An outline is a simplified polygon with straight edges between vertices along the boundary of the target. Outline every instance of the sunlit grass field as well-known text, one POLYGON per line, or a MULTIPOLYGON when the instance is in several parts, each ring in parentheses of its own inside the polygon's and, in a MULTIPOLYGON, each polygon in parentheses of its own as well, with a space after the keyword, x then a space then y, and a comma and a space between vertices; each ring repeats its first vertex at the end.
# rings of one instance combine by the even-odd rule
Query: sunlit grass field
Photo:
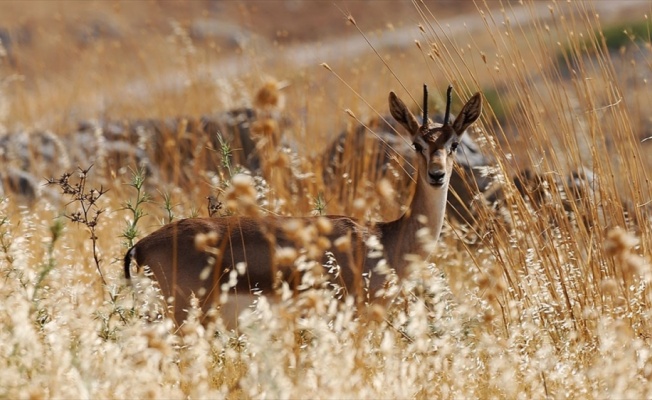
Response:
MULTIPOLYGON (((84 46, 72 43, 66 53, 50 53, 52 71, 37 52, 11 62, 5 54, 0 77, 0 121, 5 137, 18 130, 51 130, 61 137, 72 137, 78 121, 96 119, 129 120, 138 118, 197 117, 240 107, 253 107, 268 119, 254 129, 262 162, 256 179, 256 203, 261 213, 287 215, 345 214, 370 222, 399 216, 412 188, 408 174, 393 175, 394 198, 379 189, 374 155, 348 148, 366 168, 362 177, 337 176, 329 185, 324 180, 323 150, 339 133, 387 113, 387 93, 393 89, 418 112, 423 82, 430 86, 433 108, 441 109, 447 84, 454 85, 454 111, 478 90, 486 101, 480 121, 469 132, 496 164, 487 169, 499 199, 473 201, 475 220, 469 227, 450 219, 431 258, 412 261, 410 277, 393 286, 394 301, 359 305, 327 288, 307 289, 292 297, 286 289, 273 298, 261 297, 232 331, 218 316, 201 325, 195 308, 181 329, 162 316, 154 288, 143 278, 133 286, 124 279, 123 257, 129 245, 173 219, 209 214, 207 195, 227 199, 237 164, 215 164, 181 151, 201 147, 202 138, 167 132, 156 158, 165 168, 140 180, 134 158, 115 164, 100 146, 91 169, 80 179, 80 173, 91 166, 49 162, 36 151, 27 166, 4 154, 3 167, 27 168, 42 180, 42 190, 59 194, 64 172, 70 172, 71 193, 26 199, 6 188, 0 208, 0 398, 648 398, 652 396, 652 181, 652 102, 652 47, 649 2, 616 11, 597 3, 525 2, 521 5, 465 4, 461 14, 438 12, 433 3, 404 3, 394 22, 389 11, 371 23, 357 7, 341 7, 340 29, 365 43, 367 51, 340 58, 328 51, 305 61, 291 55, 318 49, 338 35, 284 42, 285 28, 278 26, 276 42, 257 39, 235 45, 201 40, 189 33, 189 13, 178 11, 178 23, 157 25, 156 12, 149 13, 148 32, 167 32, 137 46, 142 36, 112 36, 84 46), (405 27, 415 27, 405 43, 385 45, 383 39, 405 27), (575 171, 589 171, 594 177, 576 184, 566 179, 575 171), (123 64, 117 54, 131 54, 142 62, 123 64), (220 74, 232 61, 248 69, 220 74), (79 56, 72 73, 66 66, 66 57, 79 56), (277 150, 283 141, 292 145, 288 153, 277 150)), ((116 10, 116 31, 128 31, 128 11, 116 10)), ((237 10, 245 21, 256 17, 246 4, 237 10)), ((65 13, 51 18, 67 27, 65 13)))

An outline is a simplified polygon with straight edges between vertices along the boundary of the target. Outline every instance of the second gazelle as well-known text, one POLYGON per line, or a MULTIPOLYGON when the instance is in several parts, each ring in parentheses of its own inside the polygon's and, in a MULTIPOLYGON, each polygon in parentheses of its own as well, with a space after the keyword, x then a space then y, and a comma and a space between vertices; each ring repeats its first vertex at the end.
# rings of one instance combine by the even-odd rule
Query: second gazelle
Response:
MULTIPOLYGON (((443 224, 449 180, 452 172, 455 152, 462 134, 481 114, 482 101, 480 93, 473 94, 451 124, 450 113, 452 87, 448 88, 446 113, 443 125, 430 123, 427 113, 427 89, 424 84, 423 125, 420 125, 403 101, 392 91, 389 95, 390 114, 410 133, 418 161, 414 196, 405 213, 398 220, 366 226, 352 218, 344 216, 310 217, 267 217, 257 218, 239 216, 185 219, 166 225, 141 240, 126 253, 124 266, 126 277, 130 279, 132 260, 140 267, 149 266, 166 299, 174 297, 171 309, 176 322, 180 323, 185 319, 191 293, 198 295, 203 311, 218 303, 224 289, 242 305, 242 298, 251 302, 253 292, 273 293, 283 280, 296 287, 301 281, 302 273, 292 264, 297 255, 306 255, 306 229, 318 238, 320 253, 331 252, 340 268, 333 274, 323 268, 319 272, 323 277, 361 299, 364 291, 363 276, 368 277, 370 297, 382 287, 386 277, 373 271, 380 259, 385 259, 401 280, 405 275, 408 262, 404 256, 411 254, 427 257, 416 237, 417 230, 428 228, 433 239, 438 240, 443 224), (377 251, 370 257, 369 239, 376 236, 382 248, 382 255, 377 251)), ((323 265, 327 259, 326 255, 318 254, 317 265, 323 265)), ((231 299, 228 314, 236 314, 241 310, 232 308, 234 303, 231 299)))

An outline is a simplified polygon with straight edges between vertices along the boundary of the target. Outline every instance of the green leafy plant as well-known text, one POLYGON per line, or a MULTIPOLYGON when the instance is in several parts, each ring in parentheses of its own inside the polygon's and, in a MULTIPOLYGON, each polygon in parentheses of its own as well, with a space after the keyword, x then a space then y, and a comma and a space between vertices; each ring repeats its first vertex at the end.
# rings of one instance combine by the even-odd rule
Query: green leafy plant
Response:
POLYGON ((145 174, 144 170, 140 169, 136 171, 132 171, 132 180, 128 185, 136 190, 136 195, 134 199, 128 199, 124 205, 124 209, 128 210, 132 214, 130 219, 126 220, 126 226, 121 236, 126 240, 125 244, 127 248, 132 247, 139 234, 137 227, 138 223, 146 214, 142 206, 150 200, 149 195, 144 191, 143 187, 145 180, 145 174))
POLYGON ((313 200, 313 214, 320 216, 325 215, 326 213, 326 202, 324 198, 323 192, 319 192, 317 196, 313 200))
POLYGON ((219 146, 219 150, 221 157, 221 165, 228 173, 229 178, 234 175, 234 171, 232 170, 232 166, 231 162, 232 158, 232 150, 230 145, 224 138, 218 131, 217 136, 220 147, 219 146))
POLYGON ((166 223, 170 223, 174 221, 175 217, 174 213, 172 210, 175 206, 176 205, 172 204, 172 199, 170 193, 166 192, 161 193, 164 201, 163 205, 165 210, 167 214, 167 218, 166 223))
POLYGON ((56 266, 56 261, 53 253, 55 245, 62 235, 64 227, 64 224, 61 218, 56 218, 50 226, 50 240, 47 245, 47 260, 45 264, 41 265, 38 275, 34 284, 31 299, 37 315, 36 319, 39 325, 42 325, 49 321, 50 317, 46 309, 39 306, 39 301, 40 299, 38 295, 39 290, 43 288, 46 279, 50 273, 56 266))
POLYGON ((63 233, 64 225, 63 221, 59 218, 56 218, 50 227, 51 238, 47 246, 47 262, 42 267, 39 273, 33 289, 32 298, 33 300, 37 300, 37 293, 47 276, 54 268, 56 264, 53 252, 56 243, 63 233))

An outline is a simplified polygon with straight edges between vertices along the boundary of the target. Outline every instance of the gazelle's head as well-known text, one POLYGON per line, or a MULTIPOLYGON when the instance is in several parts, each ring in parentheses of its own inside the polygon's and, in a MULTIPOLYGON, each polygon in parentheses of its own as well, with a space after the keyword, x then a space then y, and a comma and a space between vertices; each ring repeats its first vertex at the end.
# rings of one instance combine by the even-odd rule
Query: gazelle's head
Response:
POLYGON ((393 91, 389 93, 389 107, 392 115, 411 135, 415 151, 417 152, 419 179, 424 179, 426 183, 435 188, 446 188, 451 177, 454 159, 453 154, 456 150, 460 139, 467 127, 478 119, 481 113, 482 102, 480 93, 474 94, 464 106, 453 123, 450 122, 450 114, 452 86, 449 86, 447 93, 447 105, 443 124, 436 124, 429 121, 427 106, 427 88, 424 84, 423 125, 419 124, 416 118, 402 101, 393 91))

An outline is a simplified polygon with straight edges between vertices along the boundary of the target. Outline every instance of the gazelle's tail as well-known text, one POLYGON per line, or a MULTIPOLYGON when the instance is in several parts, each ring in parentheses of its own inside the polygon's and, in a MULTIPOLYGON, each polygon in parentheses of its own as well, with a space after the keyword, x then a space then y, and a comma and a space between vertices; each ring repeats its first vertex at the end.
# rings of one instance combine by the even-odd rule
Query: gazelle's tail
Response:
POLYGON ((131 278, 131 264, 133 257, 133 253, 135 252, 135 248, 133 247, 127 251, 125 256, 124 259, 124 268, 125 278, 128 280, 132 279, 131 278))

